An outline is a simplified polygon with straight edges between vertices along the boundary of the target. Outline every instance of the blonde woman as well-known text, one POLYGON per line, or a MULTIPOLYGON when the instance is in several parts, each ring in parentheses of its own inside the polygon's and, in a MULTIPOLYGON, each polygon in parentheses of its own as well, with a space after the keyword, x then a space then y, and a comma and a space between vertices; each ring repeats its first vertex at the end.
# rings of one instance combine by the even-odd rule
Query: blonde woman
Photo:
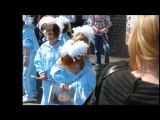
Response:
POLYGON ((107 79, 103 81, 101 88, 101 91, 99 97, 99 105, 159 105, 159 16, 157 15, 140 15, 138 17, 134 27, 131 32, 129 39, 128 47, 130 59, 130 64, 131 70, 127 70, 121 71, 114 73, 107 77, 107 79))

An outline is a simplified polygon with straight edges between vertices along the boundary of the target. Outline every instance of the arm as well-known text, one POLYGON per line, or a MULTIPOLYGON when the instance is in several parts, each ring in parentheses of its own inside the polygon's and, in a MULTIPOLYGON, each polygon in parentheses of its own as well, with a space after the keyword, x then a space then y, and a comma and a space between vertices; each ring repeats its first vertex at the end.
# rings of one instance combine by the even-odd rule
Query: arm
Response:
POLYGON ((39 73, 41 81, 42 80, 46 80, 47 78, 43 65, 42 60, 42 54, 41 56, 42 52, 41 54, 41 49, 40 47, 37 51, 37 53, 34 60, 34 64, 36 67, 36 71, 39 73))
POLYGON ((80 90, 80 95, 81 99, 83 102, 84 103, 91 94, 92 93, 94 89, 92 88, 93 87, 88 84, 84 84, 82 87, 81 92, 80 90))
POLYGON ((99 33, 99 29, 95 27, 97 26, 93 25, 92 26, 92 27, 95 32, 95 33, 99 33))
POLYGON ((23 55, 24 59, 23 64, 25 67, 28 67, 28 60, 29 52, 29 48, 24 48, 24 57, 23 55))
POLYGON ((34 61, 34 65, 36 66, 36 71, 40 74, 45 73, 45 71, 42 61, 43 63, 42 59, 43 61, 42 56, 41 49, 40 47, 37 51, 34 61))
POLYGON ((29 31, 25 31, 25 33, 23 35, 23 40, 24 38, 23 43, 23 49, 24 47, 23 56, 24 59, 23 60, 23 65, 26 67, 28 67, 28 63, 29 65, 28 61, 29 57, 29 52, 31 51, 29 51, 32 47, 33 46, 31 41, 27 33, 29 31))
POLYGON ((63 68, 62 68, 57 65, 58 66, 53 66, 50 71, 50 76, 51 74, 52 79, 58 82, 58 85, 60 83, 64 83, 65 81, 65 77, 63 72, 63 68))

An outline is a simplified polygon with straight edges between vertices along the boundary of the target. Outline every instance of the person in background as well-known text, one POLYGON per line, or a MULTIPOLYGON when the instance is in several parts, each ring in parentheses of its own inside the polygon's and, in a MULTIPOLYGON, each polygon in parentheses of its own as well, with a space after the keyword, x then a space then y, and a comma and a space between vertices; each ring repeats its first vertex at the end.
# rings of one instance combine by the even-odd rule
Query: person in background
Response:
POLYGON ((31 75, 35 75, 36 77, 36 69, 33 62, 37 51, 39 47, 39 45, 37 41, 36 34, 35 36, 34 28, 32 23, 34 19, 27 15, 23 15, 23 40, 22 38, 23 42, 23 87, 25 95, 23 97, 23 102, 29 102, 34 100, 33 97, 36 97, 37 93, 36 84, 36 79, 30 77, 31 75))
POLYGON ((95 43, 94 42, 95 52, 95 63, 96 65, 100 65, 101 63, 101 47, 103 47, 104 51, 105 59, 105 63, 109 63, 109 51, 108 42, 108 38, 106 34, 106 33, 108 30, 112 25, 112 23, 110 19, 109 15, 92 15, 91 18, 92 22, 92 26, 94 30, 94 35, 95 35, 94 39, 95 43))
POLYGON ((51 67, 53 66, 60 57, 60 55, 59 48, 63 45, 63 41, 59 40, 58 39, 60 33, 60 29, 58 25, 55 23, 49 24, 51 23, 47 24, 45 28, 46 32, 47 42, 43 43, 38 50, 34 60, 34 63, 36 67, 36 69, 40 76, 40 79, 42 79, 42 83, 43 93, 42 98, 41 105, 49 105, 48 103, 48 99, 50 87, 52 83, 53 82, 48 79, 51 79, 50 72, 51 67))

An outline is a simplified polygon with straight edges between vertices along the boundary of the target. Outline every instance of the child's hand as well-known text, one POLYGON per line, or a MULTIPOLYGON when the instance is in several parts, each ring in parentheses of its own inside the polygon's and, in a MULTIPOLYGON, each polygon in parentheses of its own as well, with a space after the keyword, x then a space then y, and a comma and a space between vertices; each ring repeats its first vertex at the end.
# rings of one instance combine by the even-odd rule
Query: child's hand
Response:
POLYGON ((47 78, 46 74, 45 73, 41 73, 40 76, 41 81, 42 80, 46 80, 47 78))
POLYGON ((100 30, 98 29, 97 28, 95 32, 98 34, 100 33, 100 30))
POLYGON ((62 83, 61 82, 60 87, 63 91, 64 90, 68 91, 69 89, 69 88, 66 84, 62 83))
POLYGON ((68 87, 68 91, 69 91, 73 88, 72 87, 70 84, 68 87))

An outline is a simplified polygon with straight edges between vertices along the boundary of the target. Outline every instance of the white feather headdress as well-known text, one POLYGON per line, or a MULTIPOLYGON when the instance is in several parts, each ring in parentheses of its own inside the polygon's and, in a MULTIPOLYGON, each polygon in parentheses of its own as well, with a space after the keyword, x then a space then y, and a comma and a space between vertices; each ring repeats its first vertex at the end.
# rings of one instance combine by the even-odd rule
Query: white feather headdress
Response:
POLYGON ((61 15, 62 16, 56 17, 56 22, 60 28, 60 31, 63 32, 64 26, 64 24, 69 24, 70 22, 70 20, 65 17, 61 15))
POLYGON ((62 47, 60 47, 60 50, 61 56, 66 56, 68 53, 68 48, 69 50, 71 46, 74 42, 74 40, 70 39, 69 41, 68 39, 62 47))
POLYGON ((30 15, 23 15, 23 20, 25 23, 25 25, 31 26, 33 23, 33 19, 35 18, 28 16, 30 15))
POLYGON ((93 39, 94 33, 93 28, 91 26, 87 25, 82 25, 84 26, 74 28, 72 29, 73 31, 73 35, 75 35, 77 33, 81 32, 85 35, 84 36, 88 38, 89 42, 93 41, 92 42, 94 43, 93 39))
POLYGON ((60 21, 64 24, 66 24, 70 23, 70 20, 65 17, 66 16, 61 15, 58 17, 55 18, 60 21))
POLYGON ((79 41, 75 42, 74 40, 68 40, 61 48, 60 50, 61 56, 65 56, 68 55, 73 58, 74 61, 74 58, 78 58, 77 59, 81 56, 83 56, 87 54, 87 50, 89 46, 83 41, 79 41))
MULTIPOLYGON (((64 24, 66 24, 70 23, 70 20, 63 16, 58 16, 60 17, 56 17, 55 20, 56 21, 50 21, 52 22, 48 21, 47 23, 52 23, 50 24, 55 23, 59 26, 60 30, 60 33, 62 33, 64 28, 64 24)), ((46 32, 44 29, 43 33, 45 34, 46 32)))

